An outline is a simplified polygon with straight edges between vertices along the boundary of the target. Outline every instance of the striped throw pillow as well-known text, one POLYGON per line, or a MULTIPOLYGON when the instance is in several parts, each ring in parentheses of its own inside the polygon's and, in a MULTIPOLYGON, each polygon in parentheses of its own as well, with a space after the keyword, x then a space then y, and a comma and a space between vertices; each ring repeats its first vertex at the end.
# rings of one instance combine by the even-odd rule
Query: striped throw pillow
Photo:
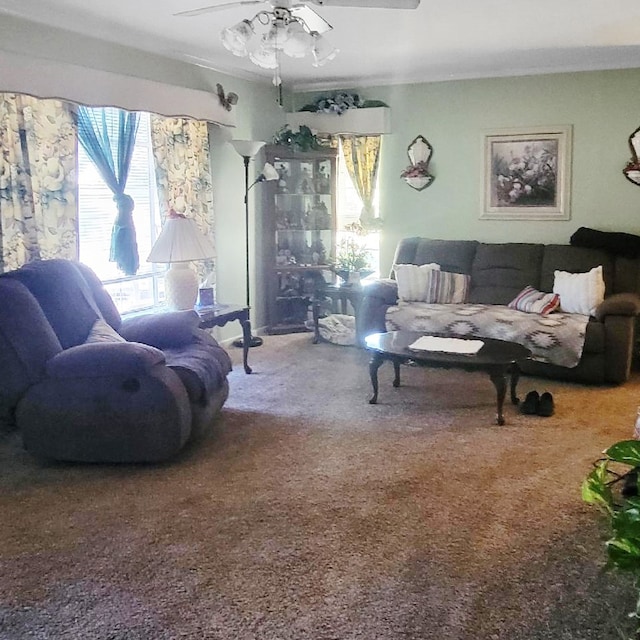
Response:
POLYGON ((425 298, 425 302, 431 303, 450 304, 457 304, 466 303, 468 294, 470 281, 470 276, 466 274, 460 274, 451 272, 437 271, 433 270, 428 274, 427 281, 427 289, 425 298))
POLYGON ((524 312, 546 315, 556 310, 560 304, 560 295, 552 293, 544 293, 537 290, 531 286, 526 286, 507 306, 524 312))

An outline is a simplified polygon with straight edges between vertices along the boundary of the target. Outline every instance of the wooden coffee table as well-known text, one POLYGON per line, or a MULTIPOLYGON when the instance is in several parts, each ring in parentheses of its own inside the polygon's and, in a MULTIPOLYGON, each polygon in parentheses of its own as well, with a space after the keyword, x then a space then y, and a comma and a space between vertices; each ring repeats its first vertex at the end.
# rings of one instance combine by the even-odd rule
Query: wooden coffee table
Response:
POLYGON ((372 352, 369 369, 373 392, 370 404, 378 403, 378 369, 386 359, 393 363, 395 374, 393 386, 400 387, 400 365, 410 361, 425 367, 448 368, 456 368, 468 371, 483 371, 488 374, 496 390, 497 396, 497 424, 501 425, 505 424, 503 409, 507 386, 507 375, 510 375, 510 387, 511 403, 518 404, 516 390, 520 371, 517 363, 531 357, 531 351, 520 344, 488 338, 472 338, 484 342, 481 349, 473 355, 417 350, 407 348, 425 333, 406 331, 394 331, 369 335, 365 339, 365 348, 372 352))

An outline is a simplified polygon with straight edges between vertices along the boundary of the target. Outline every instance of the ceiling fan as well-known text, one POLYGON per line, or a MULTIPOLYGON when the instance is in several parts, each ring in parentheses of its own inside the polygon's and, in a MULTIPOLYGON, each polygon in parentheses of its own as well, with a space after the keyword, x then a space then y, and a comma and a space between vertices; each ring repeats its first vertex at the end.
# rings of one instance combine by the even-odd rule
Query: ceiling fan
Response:
MULTIPOLYGON (((376 9, 415 9, 420 5, 420 0, 307 0, 307 2, 315 5, 329 7, 373 8, 376 9)), ((211 5, 195 9, 182 11, 175 13, 174 16, 183 16, 185 17, 194 16, 226 9, 235 6, 244 6, 264 4, 269 3, 274 7, 279 6, 290 9, 305 6, 301 4, 292 4, 290 1, 284 0, 280 2, 265 0, 236 0, 232 2, 226 2, 221 4, 211 5)))
MULTIPOLYGON (((233 26, 222 29, 221 36, 223 45, 233 54, 240 57, 249 57, 254 64, 263 68, 274 70, 274 85, 280 85, 280 63, 281 53, 293 58, 302 58, 310 52, 313 58, 312 66, 319 67, 334 59, 338 52, 322 35, 334 28, 305 2, 296 3, 291 0, 236 0, 232 2, 227 2, 179 12, 172 15, 182 17, 191 17, 239 6, 267 5, 269 7, 259 11, 252 19, 245 19, 233 26)), ((340 7, 386 9, 416 9, 421 0, 307 0, 308 3, 326 7, 340 7)))

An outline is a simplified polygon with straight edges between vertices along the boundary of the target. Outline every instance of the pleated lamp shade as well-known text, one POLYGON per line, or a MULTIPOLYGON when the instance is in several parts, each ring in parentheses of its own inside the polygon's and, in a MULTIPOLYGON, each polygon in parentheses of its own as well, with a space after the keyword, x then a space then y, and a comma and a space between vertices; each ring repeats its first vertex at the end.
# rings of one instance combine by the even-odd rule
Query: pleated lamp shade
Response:
POLYGON ((167 218, 161 232, 152 248, 147 261, 154 263, 164 263, 185 262, 211 258, 216 254, 212 243, 199 229, 194 219, 177 216, 167 218))
POLYGON ((174 214, 167 218, 161 232, 153 246, 147 261, 154 263, 170 263, 171 265, 165 276, 165 294, 167 306, 176 310, 193 309, 198 293, 198 283, 196 273, 190 268, 188 263, 193 260, 201 260, 214 257, 215 251, 213 244, 199 229, 194 219, 174 214))

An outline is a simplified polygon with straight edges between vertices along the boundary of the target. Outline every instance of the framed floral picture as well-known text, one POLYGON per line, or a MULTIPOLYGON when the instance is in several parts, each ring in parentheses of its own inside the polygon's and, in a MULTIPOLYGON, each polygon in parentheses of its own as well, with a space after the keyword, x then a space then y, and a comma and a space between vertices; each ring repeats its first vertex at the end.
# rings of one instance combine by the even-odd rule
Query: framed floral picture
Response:
POLYGON ((550 127, 534 127, 523 129, 507 129, 485 132, 483 139, 483 204, 480 219, 515 220, 570 220, 572 126, 554 126, 550 127))

